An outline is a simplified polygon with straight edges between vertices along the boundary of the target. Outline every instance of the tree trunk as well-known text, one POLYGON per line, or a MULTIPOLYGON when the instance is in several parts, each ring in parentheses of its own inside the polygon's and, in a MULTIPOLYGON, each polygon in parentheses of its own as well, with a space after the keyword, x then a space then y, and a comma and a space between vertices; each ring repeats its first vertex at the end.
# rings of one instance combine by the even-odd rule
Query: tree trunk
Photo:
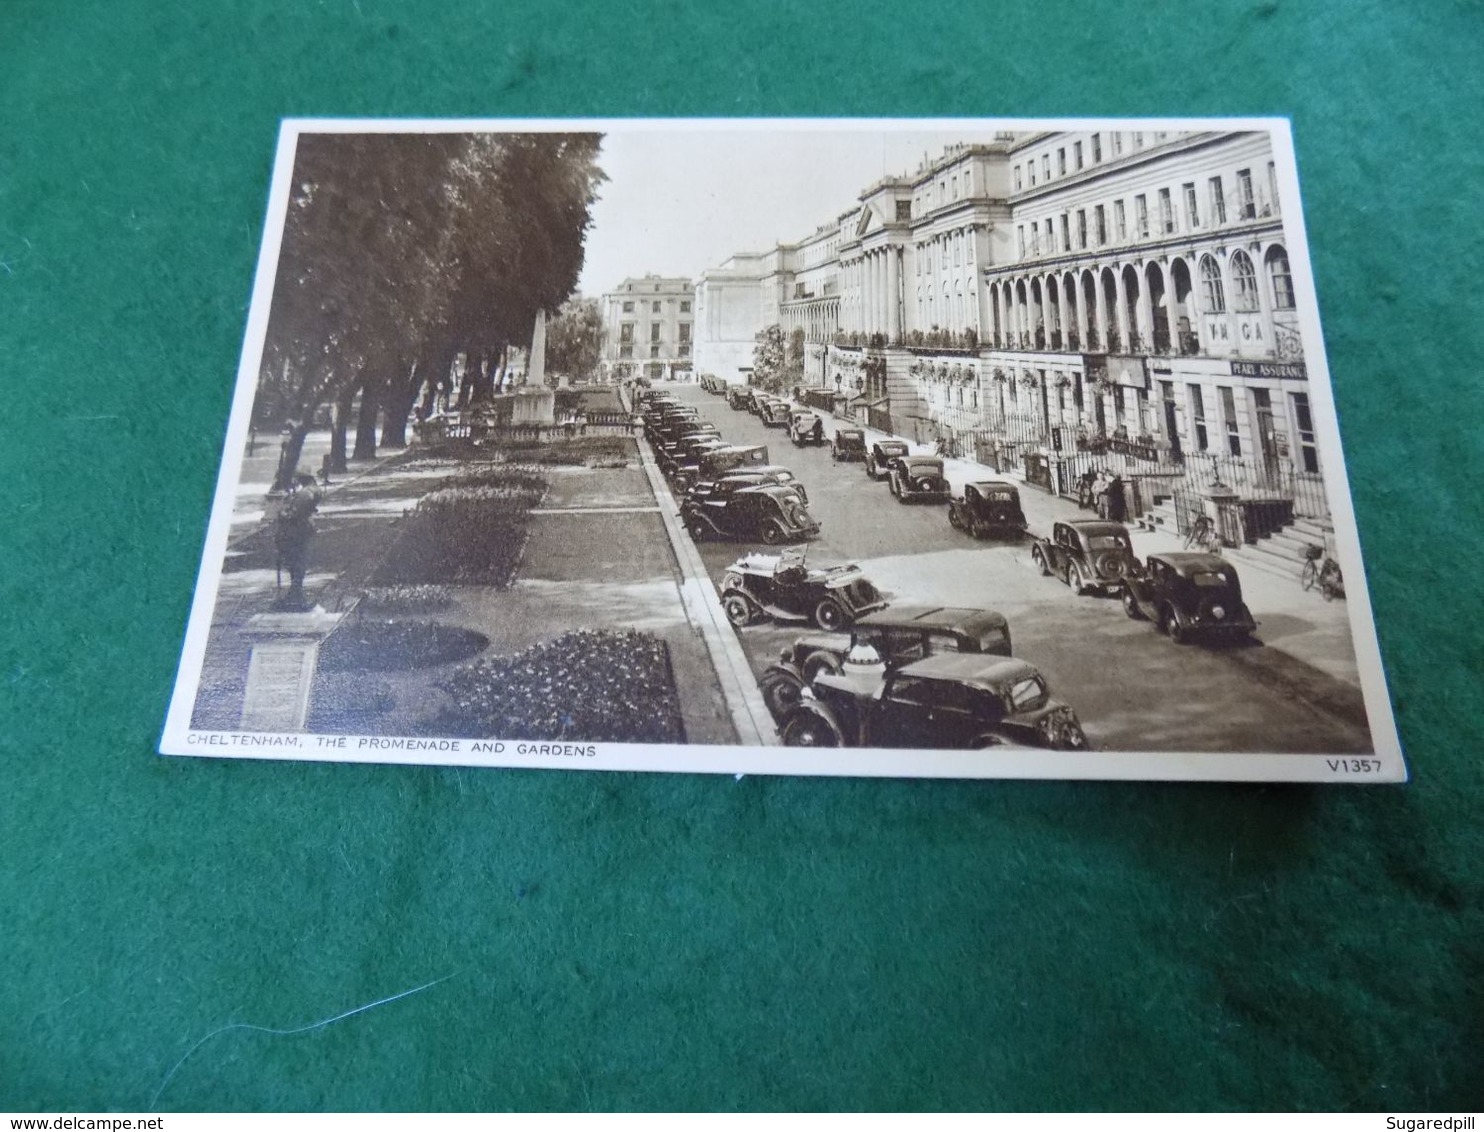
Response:
POLYGON ((347 469, 346 455, 348 426, 356 389, 355 383, 351 382, 338 394, 333 414, 330 456, 330 471, 336 473, 345 473, 347 469))
POLYGON ((406 359, 398 358, 397 366, 384 398, 381 443, 382 448, 406 446, 406 424, 416 399, 421 382, 418 377, 419 367, 415 360, 409 365, 406 359))
POLYGON ((487 355, 484 351, 471 351, 468 377, 472 383, 472 398, 477 401, 489 399, 494 392, 487 355))
MULTIPOLYGON (((354 447, 351 458, 357 460, 371 460, 376 456, 376 430, 377 418, 388 382, 385 376, 364 378, 361 388, 361 400, 358 413, 354 447)), ((368 373, 372 370, 373 366, 368 366, 368 373)))
POLYGON ((498 360, 491 365, 495 372, 494 387, 501 392, 509 391, 508 381, 510 376, 508 364, 509 360, 509 345, 502 345, 496 356, 498 360))
POLYGON ((289 421, 289 433, 282 441, 278 466, 270 491, 276 493, 287 491, 297 469, 312 412, 306 415, 303 421, 289 421))

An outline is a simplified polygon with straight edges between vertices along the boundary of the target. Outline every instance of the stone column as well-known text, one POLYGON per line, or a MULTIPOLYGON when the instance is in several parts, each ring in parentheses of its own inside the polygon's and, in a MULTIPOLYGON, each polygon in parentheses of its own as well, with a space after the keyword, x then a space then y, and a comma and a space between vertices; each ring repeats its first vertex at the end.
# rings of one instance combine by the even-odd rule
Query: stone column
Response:
POLYGON ((1117 329, 1120 337, 1120 352, 1127 352, 1129 345, 1128 337, 1127 298, 1123 280, 1123 271, 1121 267, 1114 275, 1115 283, 1115 320, 1113 324, 1117 329))
POLYGON ((888 337, 894 341, 901 333, 900 268, 899 249, 889 247, 887 254, 888 337))
POLYGON ((862 332, 866 334, 873 332, 875 301, 870 254, 863 252, 860 264, 860 270, 862 281, 862 332))
MULTIPOLYGON (((1180 309, 1177 299, 1172 270, 1165 273, 1165 306, 1169 335, 1171 353, 1178 356, 1180 352, 1180 338, 1179 321, 1180 309)), ((1164 424, 1162 406, 1159 416, 1161 428, 1164 424)))

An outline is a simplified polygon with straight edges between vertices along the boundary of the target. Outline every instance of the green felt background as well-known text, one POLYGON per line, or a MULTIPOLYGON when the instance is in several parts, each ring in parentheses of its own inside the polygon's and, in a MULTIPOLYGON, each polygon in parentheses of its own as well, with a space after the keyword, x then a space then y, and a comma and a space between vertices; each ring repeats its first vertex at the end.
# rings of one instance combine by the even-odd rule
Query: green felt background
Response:
POLYGON ((227 1031, 197 1049, 158 1099, 159 1108, 1440 1108, 1484 1104, 1484 844, 1480 832, 1480 308, 1483 7, 1475 1, 1313 3, 767 4, 160 0, 0 0, 0 475, 5 486, 0 672, 0 1109, 141 1109, 195 1041, 231 1021, 290 1029, 445 975, 434 989, 305 1035, 227 1031), (214 485, 280 116, 1290 114, 1332 367, 1382 642, 1415 782, 1402 789, 896 782, 518 772, 165 760, 155 755, 214 485))

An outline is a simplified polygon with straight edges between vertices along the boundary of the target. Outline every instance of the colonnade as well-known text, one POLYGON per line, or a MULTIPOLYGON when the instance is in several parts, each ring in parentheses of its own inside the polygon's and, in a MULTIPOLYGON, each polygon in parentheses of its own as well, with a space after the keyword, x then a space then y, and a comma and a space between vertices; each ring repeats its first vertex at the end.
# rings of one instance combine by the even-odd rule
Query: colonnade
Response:
POLYGON ((849 265, 857 298, 856 312, 860 331, 867 334, 880 333, 894 341, 903 332, 901 304, 901 248, 893 246, 865 251, 849 265))

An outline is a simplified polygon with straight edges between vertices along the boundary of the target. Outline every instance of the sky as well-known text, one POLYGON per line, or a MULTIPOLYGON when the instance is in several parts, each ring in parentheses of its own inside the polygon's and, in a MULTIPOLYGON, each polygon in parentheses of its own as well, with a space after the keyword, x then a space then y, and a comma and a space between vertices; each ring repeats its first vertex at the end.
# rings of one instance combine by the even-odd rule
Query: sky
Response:
POLYGON ((695 277, 740 251, 764 251, 780 241, 796 242, 852 206, 865 188, 887 175, 914 174, 925 155, 936 159, 947 144, 993 140, 993 129, 941 131, 883 129, 879 122, 866 129, 842 130, 838 122, 817 128, 794 122, 787 127, 737 128, 702 122, 687 126, 636 127, 606 134, 599 162, 609 179, 599 190, 578 290, 592 298, 612 289, 625 278, 649 273, 695 277))

